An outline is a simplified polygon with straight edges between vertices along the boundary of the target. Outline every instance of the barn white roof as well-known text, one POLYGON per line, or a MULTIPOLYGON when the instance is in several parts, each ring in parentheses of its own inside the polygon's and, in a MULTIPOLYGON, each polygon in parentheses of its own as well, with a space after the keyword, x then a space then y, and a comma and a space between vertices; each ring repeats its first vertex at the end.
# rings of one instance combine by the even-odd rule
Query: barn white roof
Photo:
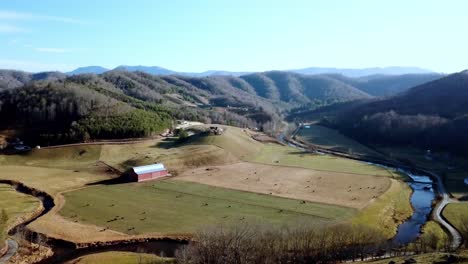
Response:
POLYGON ((143 174, 148 173, 161 171, 166 169, 165 168, 164 165, 160 163, 155 164, 136 167, 133 168, 133 171, 137 174, 143 174))

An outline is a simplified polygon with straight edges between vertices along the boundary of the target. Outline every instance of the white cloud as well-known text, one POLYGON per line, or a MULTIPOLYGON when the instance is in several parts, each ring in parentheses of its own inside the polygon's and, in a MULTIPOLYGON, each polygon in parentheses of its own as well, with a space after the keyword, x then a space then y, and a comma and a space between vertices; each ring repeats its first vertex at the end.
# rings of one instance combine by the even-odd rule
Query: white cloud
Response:
POLYGON ((64 64, 44 63, 36 61, 16 60, 0 59, 0 69, 13 69, 26 71, 30 72, 53 71, 70 71, 78 67, 75 65, 64 64))
POLYGON ((33 48, 35 51, 47 53, 65 53, 70 52, 70 50, 61 48, 33 48))
POLYGON ((12 25, 4 24, 0 24, 0 33, 12 33, 23 32, 27 31, 26 29, 12 25))
POLYGON ((4 10, 0 10, 0 20, 37 20, 48 21, 65 23, 74 24, 88 24, 85 21, 73 18, 56 16, 52 16, 36 14, 19 12, 13 11, 4 10))

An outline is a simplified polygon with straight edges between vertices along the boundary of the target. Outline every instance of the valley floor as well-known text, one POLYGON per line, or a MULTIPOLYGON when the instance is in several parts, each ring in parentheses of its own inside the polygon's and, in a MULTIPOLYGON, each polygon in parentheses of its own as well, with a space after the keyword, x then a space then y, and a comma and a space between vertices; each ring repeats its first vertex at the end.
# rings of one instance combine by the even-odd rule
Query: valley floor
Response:
POLYGON ((347 221, 368 224, 380 229, 389 237, 393 236, 399 223, 410 216, 412 212, 409 200, 411 190, 403 183, 399 181, 400 175, 382 168, 356 161, 334 157, 301 153, 290 147, 256 141, 241 129, 227 126, 226 132, 220 136, 195 137, 182 144, 169 140, 153 140, 121 145, 89 145, 35 150, 25 155, 0 156, 1 178, 15 180, 53 195, 56 206, 50 212, 29 225, 33 230, 55 237, 77 242, 106 241, 117 239, 170 235, 183 238, 208 224, 235 224, 250 222, 265 225, 283 225, 300 221, 319 224, 347 221), (162 161, 174 176, 163 180, 141 183, 98 184, 103 181, 117 177, 108 166, 124 171, 136 165, 149 164, 162 161))

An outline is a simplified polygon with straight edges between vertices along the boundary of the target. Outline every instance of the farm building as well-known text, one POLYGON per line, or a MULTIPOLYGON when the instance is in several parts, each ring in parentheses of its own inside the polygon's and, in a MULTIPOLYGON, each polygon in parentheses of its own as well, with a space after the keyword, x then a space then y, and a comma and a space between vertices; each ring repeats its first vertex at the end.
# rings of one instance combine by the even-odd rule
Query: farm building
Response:
POLYGON ((150 180, 162 177, 167 176, 169 175, 167 170, 164 166, 163 164, 159 163, 155 164, 149 165, 144 166, 134 167, 131 172, 131 176, 132 180, 139 182, 150 180))

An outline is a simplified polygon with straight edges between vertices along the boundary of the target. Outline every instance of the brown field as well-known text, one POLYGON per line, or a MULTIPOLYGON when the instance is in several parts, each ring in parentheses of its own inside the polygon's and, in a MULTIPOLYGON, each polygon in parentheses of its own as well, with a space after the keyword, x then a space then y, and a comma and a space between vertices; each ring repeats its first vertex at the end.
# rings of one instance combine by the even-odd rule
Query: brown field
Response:
POLYGON ((188 170, 183 173, 174 179, 201 183, 221 187, 272 195, 289 198, 343 206, 355 208, 362 208, 369 204, 373 199, 381 195, 389 188, 391 183, 389 178, 336 172, 320 171, 291 167, 266 165, 253 163, 242 162, 240 163, 217 166, 202 167, 188 170))

